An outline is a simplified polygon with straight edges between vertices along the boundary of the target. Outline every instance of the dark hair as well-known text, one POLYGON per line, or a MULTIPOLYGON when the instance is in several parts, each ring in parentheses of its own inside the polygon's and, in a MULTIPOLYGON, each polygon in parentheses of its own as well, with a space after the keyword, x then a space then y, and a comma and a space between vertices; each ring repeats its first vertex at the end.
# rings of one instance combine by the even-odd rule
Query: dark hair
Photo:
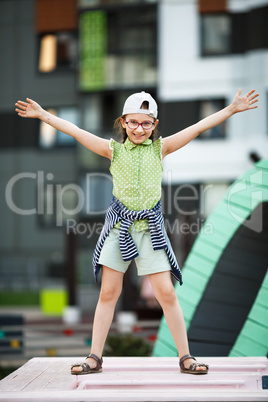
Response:
MULTIPOLYGON (((126 141, 127 137, 126 129, 122 126, 122 124, 120 120, 121 118, 125 119, 126 115, 123 115, 115 120, 114 125, 114 130, 118 136, 120 136, 122 140, 122 144, 123 143, 126 141)), ((151 139, 153 142, 156 138, 158 133, 157 126, 156 126, 152 132, 151 136, 148 138, 151 139)), ((148 110, 149 106, 149 102, 148 101, 144 101, 141 106, 141 109, 148 110)), ((156 121, 156 119, 153 120, 156 121)))

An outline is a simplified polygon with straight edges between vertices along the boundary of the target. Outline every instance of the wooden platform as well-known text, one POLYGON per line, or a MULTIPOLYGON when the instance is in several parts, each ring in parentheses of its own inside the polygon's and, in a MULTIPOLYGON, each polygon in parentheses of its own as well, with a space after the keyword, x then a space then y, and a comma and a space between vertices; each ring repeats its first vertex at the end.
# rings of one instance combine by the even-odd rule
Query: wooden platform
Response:
POLYGON ((0 382, 0 401, 95 401, 232 401, 268 401, 268 389, 263 389, 263 381, 268 374, 268 360, 264 357, 243 357, 199 358, 199 360, 209 364, 210 370, 208 375, 196 376, 179 373, 178 358, 172 357, 151 357, 147 358, 133 357, 104 358, 103 372, 98 374, 78 376, 70 375, 70 365, 83 360, 83 358, 45 358, 33 358, 0 382))

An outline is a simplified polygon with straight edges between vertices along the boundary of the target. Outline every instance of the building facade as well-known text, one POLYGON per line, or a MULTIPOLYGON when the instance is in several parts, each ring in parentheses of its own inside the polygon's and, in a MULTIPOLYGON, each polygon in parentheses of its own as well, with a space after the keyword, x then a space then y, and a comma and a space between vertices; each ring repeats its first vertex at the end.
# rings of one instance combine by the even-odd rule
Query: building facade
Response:
MULTIPOLYGON (((91 270, 91 256, 102 225, 105 210, 110 203, 112 187, 109 171, 109 162, 85 149, 70 138, 36 121, 21 119, 14 112, 14 102, 30 97, 52 112, 77 124, 83 128, 105 138, 111 138, 114 119, 120 115, 125 98, 132 93, 144 90, 151 93, 159 103, 160 133, 163 137, 172 134, 230 103, 240 86, 244 93, 254 87, 260 94, 259 108, 255 111, 235 116, 224 124, 203 134, 183 149, 167 157, 164 163, 163 188, 163 203, 167 226, 180 264, 182 265, 198 232, 202 229, 205 219, 222 196, 229 184, 251 166, 252 157, 267 158, 268 152, 267 122, 268 50, 266 28, 268 1, 238 0, 223 1, 187 0, 3 0, 0 4, 1 55, 0 72, 1 81, 0 118, 3 134, 0 139, 1 149, 1 252, 0 263, 1 291, 37 293, 47 287, 70 287, 70 276, 76 284, 76 292, 69 288, 72 302, 94 309, 98 291, 91 270)), ((137 289, 138 283, 135 274, 129 273, 129 282, 137 289)), ((133 309, 126 297, 122 303, 133 309)))

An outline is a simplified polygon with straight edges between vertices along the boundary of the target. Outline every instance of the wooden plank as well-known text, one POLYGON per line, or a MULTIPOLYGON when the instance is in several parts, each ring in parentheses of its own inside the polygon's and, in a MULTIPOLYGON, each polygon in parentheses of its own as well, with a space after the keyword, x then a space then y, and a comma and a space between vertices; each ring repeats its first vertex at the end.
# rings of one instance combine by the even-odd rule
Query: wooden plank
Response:
POLYGON ((0 392, 3 386, 6 391, 21 391, 26 388, 29 384, 29 377, 31 378, 31 382, 40 376, 45 370, 51 366, 51 360, 45 360, 41 361, 32 359, 20 372, 18 376, 13 374, 13 376, 11 375, 6 384, 2 385, 2 382, 0 382, 0 392))
MULTIPOLYGON (((130 357, 104 357, 104 365, 105 371, 109 370, 110 371, 121 369, 123 370, 128 369, 135 371, 138 369, 153 369, 153 367, 160 370, 160 362, 163 367, 167 368, 167 366, 171 369, 177 369, 178 363, 178 358, 170 357, 140 357, 132 356, 130 357)), ((267 369, 268 361, 265 357, 254 357, 246 357, 242 359, 233 357, 209 357, 208 362, 211 366, 214 372, 220 372, 227 369, 231 371, 234 370, 238 371, 243 369, 254 372, 267 369)), ((69 362, 70 366, 74 361, 81 361, 81 355, 80 357, 70 358, 53 358, 57 360, 64 359, 69 362)), ((199 357, 203 360, 207 357, 199 357)), ((44 360, 49 358, 40 358, 44 360)))
POLYGON ((230 353, 230 356, 233 356, 233 351, 239 353, 243 356, 266 356, 267 352, 267 346, 258 343, 254 340, 246 337, 242 334, 241 334, 234 345, 233 348, 230 353))
MULTIPOLYGON (((206 331, 204 327, 206 323, 208 332, 211 326, 209 320, 213 319, 213 324, 218 323, 216 330, 220 328, 224 331, 226 326, 240 332, 254 300, 263 277, 264 269, 263 263, 267 260, 267 234, 267 227, 260 236, 246 228, 242 223, 247 219, 254 208, 263 200, 268 200, 268 194, 264 184, 264 172, 254 167, 232 185, 227 192, 223 200, 216 208, 206 222, 211 224, 214 229, 213 236, 200 232, 185 263, 182 271, 184 286, 179 290, 176 284, 176 289, 182 308, 186 313, 187 320, 196 328, 195 334, 198 335, 198 328, 206 331), (202 304, 206 300, 213 305, 214 311, 209 314, 206 310, 199 320, 194 313, 200 314, 202 306, 198 305, 202 297, 202 304), (198 277, 198 272, 203 261, 207 262, 205 271, 198 277), (240 305, 243 305, 242 316, 239 316, 240 305), (220 307, 221 313, 217 315, 216 306, 220 307), (232 317, 232 311, 236 311, 236 316, 232 317), (261 190, 262 198, 258 197, 261 190), (218 271, 214 272, 215 266, 218 271)), ((264 166, 268 167, 268 161, 264 166)), ((233 336, 235 341, 236 332, 233 336)))
POLYGON ((268 272, 264 278, 260 289, 246 321, 230 353, 231 356, 237 353, 243 354, 266 355, 268 348, 268 330, 267 326, 268 320, 267 304, 268 296, 268 291, 265 287, 268 277, 268 272), (260 326, 262 329, 260 333, 257 331, 260 326), (259 336, 255 337, 256 330, 259 336), (261 337, 261 343, 259 341, 261 337))
POLYGON ((40 392, 30 393, 26 393, 22 395, 18 395, 14 392, 0 395, 0 400, 5 402, 9 400, 12 401, 19 400, 25 402, 33 401, 44 402, 52 401, 57 402, 66 401, 79 402, 83 401, 88 402, 93 401, 112 402, 125 402, 130 401, 135 402, 139 401, 144 402, 152 401, 156 402, 161 401, 167 401, 167 396, 169 401, 180 401, 189 402, 200 401, 204 402, 227 401, 249 401, 247 402, 267 401, 267 396, 262 390, 242 390, 238 389, 226 390, 223 393, 216 389, 193 390, 185 389, 180 390, 176 389, 169 389, 162 390, 151 388, 140 390, 127 389, 127 390, 118 388, 112 391, 109 389, 98 389, 91 393, 87 390, 71 391, 73 392, 67 391, 60 394, 55 394, 55 391, 45 393, 45 395, 40 392))
POLYGON ((63 382, 59 382, 59 376, 55 376, 47 383, 47 372, 42 373, 44 382, 39 381, 40 389, 30 391, 26 388, 19 391, 1 389, 0 400, 5 402, 18 400, 27 402, 34 401, 46 402, 51 401, 94 401, 98 400, 105 401, 165 401, 169 400, 184 401, 237 401, 246 400, 262 401, 267 400, 267 390, 261 389, 261 377, 268 374, 268 363, 265 357, 240 358, 234 357, 227 358, 203 357, 198 357, 198 361, 204 361, 210 365, 209 375, 200 377, 192 376, 186 376, 179 371, 179 357, 162 358, 152 357, 104 358, 103 373, 97 375, 83 376, 71 376, 69 369, 74 360, 81 361, 83 357, 77 358, 36 358, 15 372, 14 379, 21 376, 26 367, 28 374, 27 383, 30 384, 32 380, 36 378, 36 364, 56 373, 58 369, 63 382), (76 380, 76 387, 70 390, 70 384, 76 380), (33 371, 28 371, 31 366, 33 371), (46 388, 50 384, 52 388, 46 388))
POLYGON ((239 226, 239 224, 237 221, 230 212, 229 208, 228 207, 228 202, 227 195, 225 195, 225 196, 222 200, 215 208, 212 213, 207 219, 213 219, 214 215, 218 218, 220 219, 224 219, 227 225, 231 225, 232 231, 234 226, 239 226))
POLYGON ((268 290, 268 271, 263 281, 262 288, 263 290, 264 288, 268 290))
MULTIPOLYGON (((215 337, 221 331, 225 332, 228 323, 229 333, 233 333, 233 343, 235 340, 238 332, 241 326, 241 322, 237 322, 236 316, 228 317, 228 314, 216 314, 215 309, 206 319, 203 313, 201 316, 201 312, 197 317, 195 317, 188 332, 189 339, 191 337, 201 341, 198 335, 198 329, 201 328, 205 329, 206 328, 210 331, 211 327, 213 327, 213 333, 215 334, 214 343, 221 343, 220 339, 223 337, 215 337)), ((211 344, 211 339, 210 342, 211 344)))
MULTIPOLYGON (((265 171, 266 170, 268 171, 268 159, 263 159, 261 160, 255 164, 255 166, 257 169, 261 169, 265 171)), ((268 172, 266 173, 268 174, 268 172)))
POLYGON ((240 351, 233 347, 230 353, 229 352, 229 357, 245 357, 246 355, 240 351))
POLYGON ((257 322, 260 325, 266 328, 268 328, 268 308, 261 304, 259 304, 256 300, 248 316, 248 318, 249 320, 257 322))
MULTIPOLYGON (((196 376, 186 378, 179 375, 179 367, 177 367, 177 372, 169 373, 166 375, 162 373, 153 373, 153 377, 151 372, 143 373, 137 372, 133 373, 120 373, 120 376, 110 375, 111 376, 105 375, 105 386, 112 389, 116 387, 155 387, 153 388, 170 387, 177 388, 202 387, 216 387, 220 388, 225 387, 231 387, 233 388, 245 386, 245 380, 241 374, 233 375, 228 378, 222 379, 211 376, 204 379, 200 382, 196 376)), ((78 390, 84 389, 93 390, 104 384, 103 376, 96 376, 98 375, 85 378, 83 378, 79 384, 78 390)), ((252 374, 251 380, 256 381, 258 374, 252 374)))
POLYGON ((8 383, 12 381, 13 379, 19 375, 21 371, 25 372, 25 368, 28 366, 31 366, 33 363, 33 358, 26 363, 15 371, 10 374, 0 381, 0 391, 6 387, 8 383))
POLYGON ((199 254, 200 255, 204 255, 212 261, 218 261, 221 255, 223 250, 218 247, 214 245, 209 244, 201 239, 197 242, 195 242, 192 248, 191 252, 195 252, 199 254))
MULTIPOLYGON (((247 297, 246 292, 250 292, 252 286, 254 285, 248 280, 234 277, 230 278, 226 275, 216 272, 211 279, 204 295, 203 294, 202 302, 206 300, 209 303, 216 303, 218 309, 223 302, 226 306, 226 307, 230 306, 231 308, 239 305, 243 308, 247 308, 248 312, 252 305, 254 301, 255 297, 247 297), (226 293, 228 288, 228 294, 226 293)), ((254 284, 256 289, 258 284, 254 284)), ((209 304, 206 306, 209 307, 209 304)), ((213 308, 213 305, 210 306, 213 308)))
POLYGON ((258 324, 258 323, 247 320, 243 328, 243 336, 244 336, 251 339, 257 343, 266 347, 267 351, 268 349, 268 328, 258 324))
POLYGON ((239 279, 239 278, 251 281, 252 282, 261 280, 263 276, 263 271, 259 265, 256 258, 254 262, 250 259, 250 254, 245 249, 244 254, 240 254, 239 261, 233 253, 224 254, 223 257, 217 266, 217 272, 222 274, 229 275, 231 279, 234 276, 239 279), (252 278, 253 266, 254 265, 254 278, 252 278))
POLYGON ((223 356, 223 357, 227 356, 230 350, 230 345, 224 343, 220 344, 219 344, 212 342, 209 344, 205 342, 201 342, 198 340, 191 340, 190 338, 189 342, 189 346, 191 351, 192 356, 197 356, 201 349, 204 353, 206 353, 208 357, 215 356, 216 354, 219 356, 223 356))
POLYGON ((172 357, 177 356, 177 349, 176 351, 173 347, 172 349, 169 344, 165 343, 159 338, 158 338, 155 343, 154 347, 153 356, 158 357, 166 356, 168 357, 172 357))
POLYGON ((202 293, 199 291, 193 288, 191 288, 190 284, 187 286, 182 286, 178 289, 176 286, 176 292, 178 296, 179 301, 183 300, 188 300, 192 303, 190 304, 194 305, 194 306, 198 304, 202 296, 202 293))
POLYGON ((0 390, 1 392, 3 386, 6 391, 14 390, 12 391, 19 391, 26 387, 28 384, 29 373, 34 373, 35 377, 36 377, 42 373, 48 365, 51 365, 51 362, 47 361, 40 365, 38 365, 33 359, 26 363, 23 367, 23 369, 20 369, 19 375, 12 373, 2 381, 0 381, 0 390))
POLYGON ((260 304, 266 306, 267 306, 268 294, 268 289, 264 287, 262 287, 261 291, 257 296, 257 297, 256 301, 260 304))
MULTIPOLYGON (((256 258, 260 259, 264 258, 268 255, 267 251, 268 237, 268 232, 267 235, 264 231, 257 235, 256 232, 248 230, 244 227, 240 227, 239 231, 235 237, 230 241, 230 246, 234 246, 238 253, 236 254, 240 254, 245 251, 247 254, 252 253, 255 258, 254 263, 256 260, 256 258)), ((253 261, 250 262, 253 264, 253 261)))
POLYGON ((53 389, 75 389, 77 385, 76 377, 69 377, 70 371, 70 365, 69 361, 65 361, 59 360, 61 361, 56 361, 51 364, 44 372, 33 381, 26 386, 25 389, 27 392, 40 390, 53 389))
POLYGON ((186 328, 188 328, 190 324, 190 322, 194 314, 196 307, 190 304, 189 301, 181 297, 180 296, 179 300, 181 308, 183 312, 184 320, 185 320, 186 328))
MULTIPOLYGON (((234 332, 231 328, 224 331, 222 329, 215 325, 215 327, 201 326, 199 326, 191 327, 191 331, 188 338, 190 339, 195 338, 193 339, 198 339, 198 341, 205 343, 213 343, 216 339, 216 343, 220 343, 232 345, 234 340, 234 332)), ((211 318, 212 322, 214 320, 214 316, 212 316, 211 318)))
MULTIPOLYGON (((248 175, 249 181, 251 185, 254 184, 261 185, 262 187, 267 188, 268 186, 268 170, 267 165, 263 164, 264 165, 260 165, 256 166, 256 170, 251 172, 251 173, 252 174, 248 175), (255 173, 261 173, 261 177, 257 174, 255 173)), ((267 200, 267 198, 263 198, 266 200, 267 200)))
MULTIPOLYGON (((226 218, 223 213, 221 213, 219 206, 207 219, 205 222, 207 222, 212 225, 213 229, 219 231, 217 232, 222 233, 229 236, 230 239, 236 231, 238 227, 239 223, 235 220, 233 218, 231 219, 226 219, 226 218)), ((225 207, 224 210, 225 212, 225 207)))
POLYGON ((260 200, 259 196, 260 190, 263 195, 264 189, 260 187, 254 187, 254 189, 253 189, 249 186, 246 190, 235 193, 230 196, 229 200, 225 200, 227 201, 231 211, 233 211, 233 206, 235 209, 238 205, 240 209, 243 209, 249 213, 255 209, 259 204, 261 200, 260 200), (257 196, 257 198, 254 197, 254 192, 257 196))
POLYGON ((229 242, 230 238, 230 234, 225 234, 218 231, 214 228, 213 227, 213 232, 208 234, 204 233, 203 232, 201 237, 200 235, 200 242, 202 239, 202 242, 207 243, 214 246, 218 247, 220 249, 224 248, 229 242))
POLYGON ((228 194, 227 194, 215 209, 213 213, 212 213, 214 216, 214 212, 217 216, 222 216, 228 222, 230 222, 237 223, 238 227, 240 225, 240 221, 238 222, 237 218, 237 214, 242 221, 246 219, 250 212, 251 211, 247 208, 243 208, 236 204, 235 204, 228 199, 228 194))
MULTIPOLYGON (((207 245, 213 248, 214 249, 221 251, 223 247, 223 243, 224 244, 229 241, 228 240, 226 236, 223 238, 215 236, 215 240, 214 237, 214 233, 213 235, 211 234, 208 235, 202 234, 202 236, 200 236, 198 244, 199 243, 201 243, 203 245, 207 245)), ((203 252, 204 255, 206 255, 206 252, 203 252)), ((212 257, 211 253, 210 255, 209 253, 210 258, 212 257)))
MULTIPOLYGON (((228 249, 223 254, 215 272, 208 285, 202 298, 202 304, 198 306, 197 314, 193 319, 188 334, 190 338, 196 340, 195 344, 199 344, 203 348, 203 344, 198 337, 198 328, 202 328, 207 327, 209 332, 212 320, 215 329, 220 328, 224 331, 224 327, 232 329, 237 329, 237 334, 234 334, 234 340, 242 327, 256 296, 267 265, 266 251, 260 252, 267 249, 261 239, 262 234, 257 234, 249 236, 249 228, 239 228, 240 240, 233 239, 230 243, 233 249, 229 249, 229 255, 236 257, 233 272, 229 269, 229 264, 225 259, 228 255, 228 249), (244 305, 245 308, 242 316, 239 310, 239 305, 244 305), (207 311, 202 309, 202 305, 207 299, 207 311), (232 312, 237 310, 237 319, 232 316, 232 312), (209 311, 209 305, 215 309, 215 311, 209 311), (228 295, 226 298, 226 289, 228 289, 228 295), (224 272, 227 268, 229 272, 224 272), (206 320, 208 316, 211 320, 206 320), (247 278, 242 277, 246 274, 247 278), (194 332, 191 332, 193 326, 194 332), (223 324, 223 327, 218 326, 223 324)), ((208 355, 209 353, 208 349, 201 349, 208 355)), ((217 339, 215 337, 214 342, 210 339, 210 343, 216 343, 217 339)))
POLYGON ((207 278, 209 278, 214 270, 215 266, 215 262, 212 261, 207 259, 207 257, 196 253, 193 251, 191 251, 183 267, 183 276, 184 274, 184 268, 185 270, 189 269, 192 270, 192 269, 196 270, 199 274, 207 278))
POLYGON ((228 217, 231 219, 235 220, 240 224, 247 219, 250 214, 252 210, 250 207, 242 207, 239 202, 241 200, 237 200, 236 204, 233 200, 231 201, 224 200, 223 204, 225 204, 225 214, 224 216, 228 217))
POLYGON ((184 269, 183 272, 183 282, 184 284, 188 283, 189 284, 198 291, 202 291, 205 289, 207 282, 207 278, 206 278, 193 270, 189 269, 184 269))
POLYGON ((174 341, 171 334, 169 329, 167 325, 162 325, 159 331, 158 335, 158 339, 159 339, 164 343, 169 345, 170 349, 176 351, 177 354, 177 349, 174 341))

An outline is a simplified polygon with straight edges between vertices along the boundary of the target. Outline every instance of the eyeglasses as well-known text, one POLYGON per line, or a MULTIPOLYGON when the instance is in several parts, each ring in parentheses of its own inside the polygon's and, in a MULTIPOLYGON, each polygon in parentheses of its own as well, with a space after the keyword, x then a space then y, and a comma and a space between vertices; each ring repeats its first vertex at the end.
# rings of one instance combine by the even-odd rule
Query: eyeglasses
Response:
POLYGON ((130 120, 128 121, 124 120, 127 125, 128 125, 129 129, 135 129, 139 127, 141 125, 144 130, 148 130, 152 128, 155 124, 155 122, 149 121, 144 121, 141 123, 139 123, 135 120, 130 120))

